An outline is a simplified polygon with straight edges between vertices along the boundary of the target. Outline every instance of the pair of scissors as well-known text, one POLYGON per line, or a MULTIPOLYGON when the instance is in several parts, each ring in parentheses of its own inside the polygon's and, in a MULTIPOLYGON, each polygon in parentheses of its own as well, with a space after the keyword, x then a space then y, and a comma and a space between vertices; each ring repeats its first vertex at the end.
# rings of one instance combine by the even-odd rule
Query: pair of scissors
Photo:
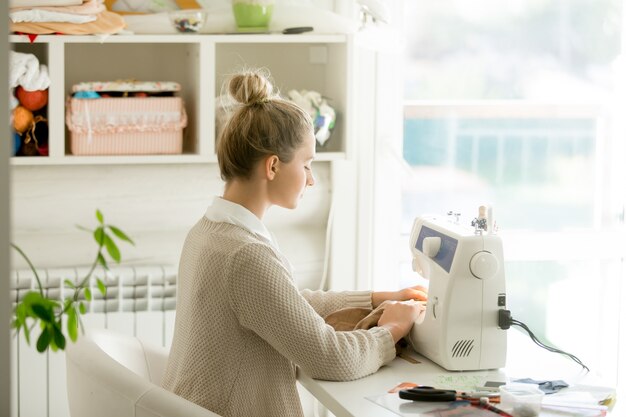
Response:
POLYGON ((440 402, 455 401, 457 398, 457 391, 455 390, 438 389, 430 386, 418 386, 416 387, 399 391, 399 397, 402 399, 417 401, 436 402, 440 402))

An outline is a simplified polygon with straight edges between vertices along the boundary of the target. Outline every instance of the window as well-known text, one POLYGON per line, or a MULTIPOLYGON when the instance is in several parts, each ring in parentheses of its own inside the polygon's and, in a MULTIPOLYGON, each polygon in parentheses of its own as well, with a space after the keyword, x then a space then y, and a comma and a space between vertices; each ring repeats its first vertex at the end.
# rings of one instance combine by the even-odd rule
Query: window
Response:
POLYGON ((626 326, 620 318, 620 298, 626 296, 624 210, 626 194, 626 152, 623 116, 626 100, 626 61, 621 51, 622 1, 612 0, 541 0, 508 2, 506 7, 496 0, 480 0, 469 3, 462 0, 445 2, 405 2, 404 23, 406 38, 404 129, 401 159, 405 168, 401 186, 402 227, 398 237, 399 286, 415 284, 407 248, 413 217, 426 213, 444 214, 448 209, 462 213, 462 221, 469 223, 482 203, 490 203, 503 240, 508 301, 514 317, 528 324, 544 340, 574 354, 613 383, 617 381, 618 329, 626 326))

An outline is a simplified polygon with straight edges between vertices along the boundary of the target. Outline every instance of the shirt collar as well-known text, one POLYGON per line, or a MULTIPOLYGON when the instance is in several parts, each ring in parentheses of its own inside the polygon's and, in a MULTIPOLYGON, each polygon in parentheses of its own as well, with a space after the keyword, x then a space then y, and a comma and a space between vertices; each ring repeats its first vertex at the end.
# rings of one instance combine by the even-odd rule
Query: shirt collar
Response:
POLYGON ((224 199, 220 197, 215 197, 212 203, 207 209, 205 216, 208 220, 216 222, 223 222, 235 225, 243 228, 266 239, 270 242, 277 248, 277 245, 272 235, 259 218, 250 211, 241 205, 224 199))

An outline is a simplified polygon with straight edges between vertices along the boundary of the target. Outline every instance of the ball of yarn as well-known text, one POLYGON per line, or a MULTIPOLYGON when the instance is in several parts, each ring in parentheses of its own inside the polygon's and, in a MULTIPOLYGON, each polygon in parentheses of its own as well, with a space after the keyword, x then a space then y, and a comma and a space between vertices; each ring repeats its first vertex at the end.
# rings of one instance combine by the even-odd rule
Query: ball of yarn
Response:
POLYGON ((13 126, 16 132, 21 134, 27 130, 32 126, 34 119, 33 115, 31 111, 22 106, 17 106, 13 111, 13 126))
POLYGON ((41 109, 47 104, 48 100, 48 90, 42 90, 30 91, 26 90, 21 86, 16 87, 16 96, 21 105, 27 109, 31 111, 36 111, 41 109))
POLYGON ((21 146, 21 138, 19 134, 17 133, 13 133, 13 155, 16 155, 18 152, 21 146))

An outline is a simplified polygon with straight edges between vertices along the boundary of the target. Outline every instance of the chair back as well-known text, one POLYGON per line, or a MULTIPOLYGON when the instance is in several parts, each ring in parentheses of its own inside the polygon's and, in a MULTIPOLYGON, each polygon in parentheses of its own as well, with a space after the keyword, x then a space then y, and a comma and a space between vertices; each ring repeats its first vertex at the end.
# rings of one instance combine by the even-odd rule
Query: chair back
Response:
POLYGON ((166 349, 145 344, 135 337, 118 334, 107 330, 94 330, 80 336, 76 343, 69 343, 66 348, 67 390, 71 417, 91 416, 96 417, 166 417, 170 416, 209 417, 219 417, 218 415, 164 389, 159 384, 166 365, 168 353, 166 349))

